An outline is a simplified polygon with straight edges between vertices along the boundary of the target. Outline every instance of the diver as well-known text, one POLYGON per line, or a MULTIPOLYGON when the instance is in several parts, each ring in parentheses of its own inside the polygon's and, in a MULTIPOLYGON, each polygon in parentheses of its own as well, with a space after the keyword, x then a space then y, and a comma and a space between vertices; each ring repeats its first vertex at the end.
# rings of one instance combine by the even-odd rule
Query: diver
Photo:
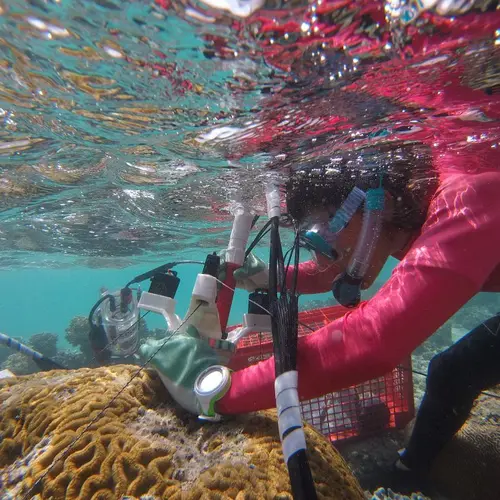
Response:
MULTIPOLYGON (((299 294, 332 291, 339 303, 352 308, 347 314, 309 335, 299 339, 297 365, 300 374, 298 388, 300 400, 312 399, 379 377, 390 371, 480 291, 500 292, 500 174, 497 154, 483 155, 483 163, 470 170, 468 160, 459 154, 432 154, 431 148, 420 143, 401 140, 338 154, 300 164, 291 172, 285 186, 287 208, 304 245, 312 251, 313 258, 299 264, 297 287, 299 294), (361 291, 373 284, 390 255, 399 260, 389 279, 371 299, 358 306, 361 291)), ((433 460, 466 420, 475 399, 481 391, 500 382, 500 315, 486 321, 430 362, 426 393, 417 417, 411 440, 396 464, 396 469, 424 478, 433 460)), ((191 328, 183 335, 177 335, 151 361, 175 399, 185 408, 208 415, 227 415, 251 412, 275 407, 275 366, 272 358, 236 372, 221 370, 223 381, 218 390, 211 393, 209 402, 201 403, 197 384, 202 373, 214 366, 226 364, 217 349, 210 349, 200 338, 196 329, 191 328)), ((235 275, 238 287, 250 290, 266 287, 267 265, 251 253, 235 275)), ((140 349, 141 357, 149 359, 156 345, 145 344, 140 349)))

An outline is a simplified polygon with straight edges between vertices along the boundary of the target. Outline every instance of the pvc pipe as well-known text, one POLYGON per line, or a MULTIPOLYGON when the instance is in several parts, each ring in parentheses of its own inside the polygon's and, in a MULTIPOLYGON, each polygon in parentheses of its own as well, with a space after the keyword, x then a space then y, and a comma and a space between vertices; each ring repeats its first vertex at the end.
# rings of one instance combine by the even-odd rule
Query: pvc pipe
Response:
POLYGON ((222 286, 218 293, 217 300, 217 306, 219 314, 220 325, 223 332, 226 330, 236 285, 236 281, 233 275, 234 271, 243 265, 245 257, 245 251, 250 233, 254 217, 248 213, 244 212, 235 216, 232 229, 228 248, 226 252, 226 275, 222 286))

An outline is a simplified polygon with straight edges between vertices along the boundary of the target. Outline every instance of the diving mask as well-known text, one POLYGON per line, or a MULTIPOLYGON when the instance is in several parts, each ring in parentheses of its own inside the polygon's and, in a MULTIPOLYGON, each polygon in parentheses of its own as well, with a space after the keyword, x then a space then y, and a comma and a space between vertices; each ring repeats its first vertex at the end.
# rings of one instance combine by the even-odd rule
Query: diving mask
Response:
POLYGON ((301 246, 311 251, 314 259, 319 254, 331 260, 335 261, 340 259, 342 255, 337 246, 337 239, 342 230, 346 227, 358 209, 364 201, 366 197, 365 192, 358 188, 354 187, 334 216, 329 221, 319 222, 313 225, 310 229, 301 231, 299 238, 301 246))
POLYGON ((320 223, 314 225, 309 229, 300 233, 300 243, 302 247, 310 251, 314 260, 316 260, 317 255, 319 254, 331 260, 335 261, 340 258, 340 254, 336 248, 336 235, 330 231, 329 224, 327 223, 320 223))

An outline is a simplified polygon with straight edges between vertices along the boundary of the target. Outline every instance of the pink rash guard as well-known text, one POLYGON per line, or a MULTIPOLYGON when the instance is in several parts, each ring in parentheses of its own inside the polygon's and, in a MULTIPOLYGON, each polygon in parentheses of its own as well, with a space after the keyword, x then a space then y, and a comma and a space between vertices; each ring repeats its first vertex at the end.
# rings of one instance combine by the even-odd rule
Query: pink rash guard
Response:
MULTIPOLYGON (((459 163, 468 161, 457 155, 438 154, 436 160, 440 178, 440 184, 429 206, 426 222, 404 254, 395 256, 400 260, 388 281, 373 298, 309 336, 300 338, 298 345, 299 397, 303 400, 321 396, 383 375, 392 369, 444 323, 479 291, 500 291, 500 172, 497 168, 498 153, 483 152, 481 156, 482 167, 477 173, 465 172, 459 163)), ((274 357, 234 373, 230 390, 218 403, 217 410, 223 414, 245 413, 275 407, 274 381, 275 377, 274 357)), ((333 267, 320 273, 311 261, 300 264, 298 286, 300 293, 314 293, 330 290, 332 281, 339 271, 333 267)))

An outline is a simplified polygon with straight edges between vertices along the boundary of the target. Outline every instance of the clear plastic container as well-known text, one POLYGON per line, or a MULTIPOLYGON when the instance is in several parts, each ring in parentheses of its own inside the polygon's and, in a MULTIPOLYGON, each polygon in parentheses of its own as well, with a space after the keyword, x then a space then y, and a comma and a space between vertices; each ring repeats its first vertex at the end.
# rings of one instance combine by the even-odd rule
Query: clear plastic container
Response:
POLYGON ((102 319, 102 323, 107 335, 109 345, 112 355, 121 357, 131 355, 137 350, 139 338, 139 312, 137 300, 131 290, 129 294, 120 290, 110 294, 114 299, 109 298, 103 302, 100 308, 100 314, 102 319))

